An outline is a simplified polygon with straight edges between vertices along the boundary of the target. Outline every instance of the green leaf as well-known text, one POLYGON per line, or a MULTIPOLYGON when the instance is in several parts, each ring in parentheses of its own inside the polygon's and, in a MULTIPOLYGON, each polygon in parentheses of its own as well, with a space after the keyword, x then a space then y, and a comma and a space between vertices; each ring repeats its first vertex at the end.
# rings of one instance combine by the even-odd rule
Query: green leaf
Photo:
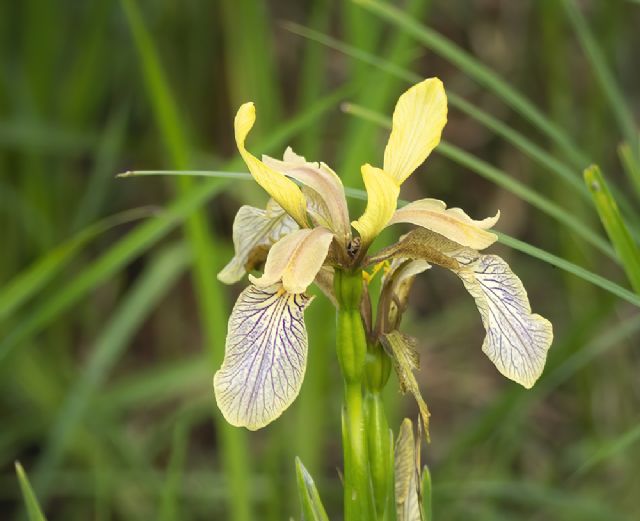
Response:
POLYGON ((582 475, 591 469, 595 466, 629 448, 636 443, 640 441, 640 424, 637 424, 622 434, 613 439, 601 444, 600 448, 594 452, 590 458, 582 464, 576 472, 576 475, 582 475))
POLYGON ((302 517, 303 521, 328 521, 328 517, 319 495, 314 481, 298 457, 295 460, 298 491, 302 510, 302 517))
POLYGON ((15 467, 23 497, 24 502, 27 512, 29 521, 47 521, 44 515, 26 474, 22 466, 19 462, 15 462, 15 467))
POLYGON ((632 286, 636 293, 640 295, 640 250, 634 241, 621 215, 617 204, 610 191, 603 175, 598 166, 594 165, 584 170, 584 178, 604 227, 623 265, 632 286))
POLYGON ((425 520, 426 521, 432 521, 432 485, 431 474, 427 465, 424 465, 422 473, 422 504, 425 520))

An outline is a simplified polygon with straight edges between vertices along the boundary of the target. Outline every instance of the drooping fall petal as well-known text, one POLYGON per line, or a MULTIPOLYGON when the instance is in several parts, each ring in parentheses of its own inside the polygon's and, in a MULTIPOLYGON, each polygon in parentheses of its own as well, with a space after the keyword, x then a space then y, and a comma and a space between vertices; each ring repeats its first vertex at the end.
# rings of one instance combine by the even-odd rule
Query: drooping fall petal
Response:
POLYGON ((392 130, 384 154, 384 170, 400 185, 417 167, 421 165, 440 141, 443 128, 447 120, 447 99, 442 82, 437 78, 429 78, 413 86, 400 96, 393 114, 392 130))
POLYGON ((223 283, 232 284, 238 281, 258 262, 264 260, 270 247, 282 237, 299 228, 296 223, 275 201, 270 200, 265 210, 246 205, 242 206, 237 212, 233 225, 233 241, 235 253, 233 258, 218 274, 218 279, 223 283))
POLYGON ((526 291, 522 283, 504 260, 495 255, 472 255, 476 252, 466 251, 455 256, 463 267, 456 272, 463 282, 467 290, 474 298, 482 319, 486 334, 482 349, 502 374, 527 388, 531 388, 543 372, 548 350, 553 340, 552 325, 548 320, 537 314, 532 314, 526 291))
POLYGON ((341 243, 346 245, 351 236, 348 211, 343 184, 335 172, 324 163, 309 162, 303 157, 296 154, 289 146, 285 152, 282 161, 267 156, 263 156, 264 163, 276 170, 300 182, 312 192, 307 198, 307 210, 311 215, 317 225, 326 227, 334 231, 341 243))
POLYGON ((446 208, 446 204, 441 200, 427 198, 415 201, 397 210, 388 224, 403 223, 409 223, 417 225, 437 233, 461 245, 478 250, 485 249, 496 241, 498 237, 493 233, 486 230, 493 227, 499 218, 499 211, 495 216, 478 221, 472 219, 460 208, 446 208))
POLYGON ((351 224, 359 233, 364 247, 368 246, 388 223, 396 209, 399 192, 399 185, 383 170, 367 164, 362 166, 361 172, 367 193, 367 204, 364 214, 357 220, 351 224))
POLYGON ((305 374, 308 341, 302 314, 312 299, 302 294, 293 295, 284 291, 279 284, 265 288, 250 286, 241 293, 234 307, 229 320, 223 365, 214 377, 214 390, 217 403, 225 418, 230 424, 256 430, 263 427, 280 416, 298 395, 305 374))
POLYGON ((387 248, 367 261, 372 263, 389 258, 422 258, 427 261, 447 268, 456 273, 475 300, 486 331, 483 350, 502 374, 528 388, 532 386, 542 373, 553 336, 552 327, 549 321, 539 315, 532 313, 527 294, 520 279, 514 274, 504 260, 494 255, 484 255, 470 248, 464 247, 438 234, 425 229, 416 229, 405 236, 398 243, 387 248))
POLYGON ((296 184, 281 173, 268 166, 253 155, 245 147, 246 137, 254 125, 256 117, 254 104, 250 102, 242 105, 236 114, 234 122, 235 138, 238 149, 256 182, 301 226, 306 226, 306 202, 302 193, 296 184))
POLYGON ((333 233, 325 228, 320 227, 312 229, 301 229, 287 235, 278 241, 269 251, 263 275, 258 278, 249 275, 250 281, 257 286, 266 287, 281 281, 286 292, 295 294, 304 292, 313 281, 326 259, 333 237, 333 233))

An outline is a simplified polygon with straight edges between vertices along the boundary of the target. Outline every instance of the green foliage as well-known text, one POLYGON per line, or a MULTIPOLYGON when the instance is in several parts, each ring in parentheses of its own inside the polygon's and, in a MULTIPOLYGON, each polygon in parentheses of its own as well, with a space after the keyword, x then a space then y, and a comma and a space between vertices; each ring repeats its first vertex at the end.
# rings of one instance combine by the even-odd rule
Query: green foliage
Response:
POLYGON ((594 203, 604 227, 624 267, 630 282, 636 293, 640 294, 640 249, 634 241, 613 197, 602 173, 598 167, 594 165, 584 171, 585 182, 592 195, 594 203))
POLYGON ((328 517, 325 510, 313 479, 298 457, 295 462, 298 492, 302 510, 302 517, 303 521, 328 521, 328 517))
POLYGON ((15 468, 23 498, 29 521, 46 521, 46 520, 27 476, 22 466, 19 462, 15 462, 15 468))

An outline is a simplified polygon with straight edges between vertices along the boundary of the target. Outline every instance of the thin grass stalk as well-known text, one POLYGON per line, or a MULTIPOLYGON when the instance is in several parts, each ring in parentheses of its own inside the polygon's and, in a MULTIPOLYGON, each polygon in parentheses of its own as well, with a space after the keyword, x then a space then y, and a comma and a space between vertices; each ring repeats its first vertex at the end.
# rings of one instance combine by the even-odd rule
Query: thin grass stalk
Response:
POLYGON ((562 4, 587 57, 595 75, 607 99, 620 128, 622 134, 631 147, 631 152, 636 159, 640 161, 640 139, 637 126, 632 116, 632 112, 625 101, 624 96, 608 64, 602 49, 593 34, 582 12, 573 0, 562 0, 562 4))

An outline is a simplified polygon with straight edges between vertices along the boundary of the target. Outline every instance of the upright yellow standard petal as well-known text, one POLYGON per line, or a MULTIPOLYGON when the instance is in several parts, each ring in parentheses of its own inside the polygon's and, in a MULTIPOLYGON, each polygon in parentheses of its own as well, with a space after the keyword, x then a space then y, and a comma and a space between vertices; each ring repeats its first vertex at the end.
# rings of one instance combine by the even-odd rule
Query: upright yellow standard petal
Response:
POLYGON ((302 293, 311 285, 322 266, 327 255, 334 234, 325 228, 315 228, 297 230, 284 237, 273 246, 269 252, 265 266, 264 274, 258 278, 249 275, 250 281, 257 286, 266 287, 281 282, 285 291, 292 294, 302 293))
POLYGON ((367 206, 363 215, 356 221, 352 222, 352 226, 357 230, 361 237, 363 248, 367 247, 387 224, 393 215, 396 209, 399 192, 399 184, 384 171, 365 163, 361 170, 368 198, 367 206))
POLYGON ((440 141, 442 131, 447 119, 447 99, 442 82, 437 78, 429 78, 413 86, 400 96, 395 108, 393 116, 392 129, 384 154, 384 170, 400 184, 420 166, 440 141))
POLYGON ((486 230, 495 225, 499 217, 499 212, 494 216, 478 221, 472 219, 462 210, 458 208, 447 209, 445 202, 435 199, 422 199, 413 202, 397 210, 388 224, 403 223, 409 223, 417 225, 437 233, 461 245, 478 250, 485 249, 496 241, 498 237, 493 233, 486 230))
POLYGON ((236 115, 234 123, 235 138, 238 149, 256 182, 290 215, 294 218, 299 225, 303 227, 307 226, 305 198, 296 184, 281 173, 268 166, 253 155, 245 148, 246 137, 254 125, 256 117, 254 104, 250 102, 242 105, 236 115))
POLYGON ((284 291, 279 284, 265 288, 250 286, 240 294, 229 319, 223 365, 214 377, 214 390, 217 403, 226 420, 233 425, 255 430, 263 427, 281 415, 299 393, 306 367, 308 340, 302 313, 312 300, 304 295, 292 295, 284 291))

